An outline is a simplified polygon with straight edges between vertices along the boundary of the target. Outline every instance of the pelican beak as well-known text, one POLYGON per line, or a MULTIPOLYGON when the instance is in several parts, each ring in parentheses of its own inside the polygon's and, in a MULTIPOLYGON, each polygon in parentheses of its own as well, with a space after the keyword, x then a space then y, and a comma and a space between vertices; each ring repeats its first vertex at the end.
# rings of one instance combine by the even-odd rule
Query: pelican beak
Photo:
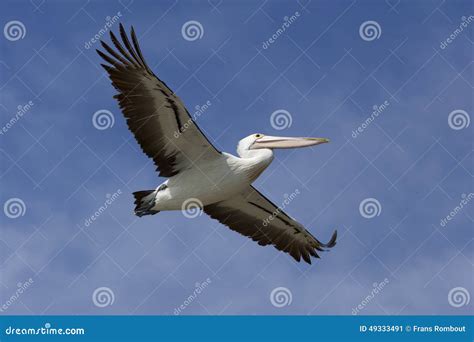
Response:
POLYGON ((323 138, 297 137, 286 137, 268 136, 264 136, 256 140, 251 147, 251 149, 261 149, 265 148, 272 149, 281 148, 279 149, 290 148, 297 148, 310 146, 317 145, 329 142, 329 139, 323 138))

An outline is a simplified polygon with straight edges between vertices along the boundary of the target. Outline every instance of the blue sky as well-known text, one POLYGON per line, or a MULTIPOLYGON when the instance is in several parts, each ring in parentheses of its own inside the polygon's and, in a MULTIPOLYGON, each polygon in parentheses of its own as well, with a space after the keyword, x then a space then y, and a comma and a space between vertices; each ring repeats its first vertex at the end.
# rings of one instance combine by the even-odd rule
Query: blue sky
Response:
MULTIPOLYGON (((472 136, 473 92, 473 9, 470 1, 227 1, 135 1, 3 2, 1 19, 0 96, 0 172, 2 213, 0 238, 0 314, 172 314, 183 304, 182 314, 353 314, 356 307, 361 314, 467 314, 472 312, 473 270, 472 136), (100 46, 84 47, 115 14, 125 26, 135 26, 146 59, 156 74, 175 90, 191 111, 209 101, 210 107, 197 118, 198 124, 219 150, 234 153, 238 140, 252 133, 328 137, 331 144, 293 151, 277 151, 275 160, 254 185, 275 203, 282 204, 287 194, 300 192, 285 210, 324 242, 337 227, 339 234, 338 245, 311 266, 296 263, 292 258, 269 247, 263 248, 203 215, 190 219, 177 212, 164 212, 151 217, 134 217, 132 191, 154 188, 165 179, 158 178, 152 163, 140 152, 112 96, 114 92, 94 50, 100 46), (202 26, 201 39, 187 40, 182 35, 182 26, 193 19, 202 26), (113 126, 100 130, 93 125, 93 114, 104 109, 113 115, 113 126), (291 125, 280 130, 272 125, 271 114, 282 109, 290 113, 291 125), (375 216, 359 208, 366 198, 377 206, 375 216), (109 199, 111 203, 91 225, 85 222, 109 199), (283 303, 275 305, 271 291, 283 287, 283 303), (282 35, 276 33, 293 14, 296 18, 282 35), (359 28, 370 20, 375 37, 359 28), (374 106, 389 103, 377 116, 372 114, 374 106), (367 126, 354 138, 352 132, 369 119, 367 126), (17 107, 31 103, 25 114, 17 115, 17 107), (31 279, 31 284, 17 297, 18 287, 31 279), (265 50, 262 45, 275 34, 276 39, 265 50), (463 207, 450 215, 464 198, 463 207), (17 201, 19 214, 10 206, 17 201), (450 214, 446 225, 439 222, 450 214), (96 294, 106 287, 103 298, 96 294)), ((111 30, 118 31, 118 21, 111 30)))

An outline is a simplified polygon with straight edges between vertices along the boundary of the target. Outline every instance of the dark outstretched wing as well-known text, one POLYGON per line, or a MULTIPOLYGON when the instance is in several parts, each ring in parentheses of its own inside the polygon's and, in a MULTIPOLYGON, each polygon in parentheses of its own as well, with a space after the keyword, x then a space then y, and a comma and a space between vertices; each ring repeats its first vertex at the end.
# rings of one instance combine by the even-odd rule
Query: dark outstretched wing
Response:
POLYGON ((153 73, 145 61, 141 52, 133 27, 131 31, 132 45, 129 40, 122 25, 120 24, 121 43, 111 31, 110 35, 115 50, 105 43, 101 42, 105 52, 97 50, 98 54, 110 65, 102 65, 108 73, 113 85, 119 92, 115 97, 118 101, 130 129, 144 152, 153 159, 160 176, 170 177, 203 161, 208 161, 218 157, 220 153, 208 140, 193 120, 180 99, 157 77, 153 73))
POLYGON ((334 232, 330 240, 327 244, 322 243, 318 240, 299 223, 290 217, 250 185, 242 194, 231 199, 215 203, 204 207, 204 211, 210 216, 233 230, 250 238, 263 246, 271 244, 276 248, 289 254, 299 262, 302 257, 307 263, 311 264, 311 256, 319 258, 317 251, 323 251, 327 248, 333 247, 336 243, 337 231, 334 232))

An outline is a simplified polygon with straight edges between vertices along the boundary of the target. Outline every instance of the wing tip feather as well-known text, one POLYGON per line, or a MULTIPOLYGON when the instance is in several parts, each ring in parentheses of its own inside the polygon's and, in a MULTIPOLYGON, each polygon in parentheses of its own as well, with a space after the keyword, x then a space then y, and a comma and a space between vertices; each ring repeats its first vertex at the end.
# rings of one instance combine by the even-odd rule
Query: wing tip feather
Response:
POLYGON ((324 245, 324 247, 329 248, 331 248, 335 246, 336 245, 337 235, 337 230, 335 230, 329 242, 324 245))

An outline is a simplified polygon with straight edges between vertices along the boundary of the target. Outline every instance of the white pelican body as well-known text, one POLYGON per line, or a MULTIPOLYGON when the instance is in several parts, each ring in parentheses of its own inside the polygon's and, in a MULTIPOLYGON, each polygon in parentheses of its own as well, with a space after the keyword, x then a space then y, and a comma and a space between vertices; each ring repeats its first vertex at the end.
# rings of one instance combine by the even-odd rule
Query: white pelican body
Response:
POLYGON ((201 164, 196 166, 170 178, 157 188, 153 194, 155 197, 155 204, 152 209, 157 211, 168 210, 182 210, 186 200, 195 199, 199 201, 203 206, 217 202, 235 195, 239 193, 253 182, 270 164, 273 159, 273 154, 270 149, 257 151, 259 152, 256 156, 248 158, 240 158, 224 152, 220 157, 210 162, 201 164))
POLYGON ((156 77, 148 66, 142 54, 133 27, 131 31, 132 44, 121 24, 120 33, 122 44, 111 31, 110 34, 115 50, 102 41, 103 48, 108 52, 96 51, 109 65, 102 64, 119 93, 115 96, 131 130, 144 153, 153 159, 160 176, 169 178, 154 190, 146 190, 134 192, 135 202, 135 212, 137 216, 152 215, 165 210, 183 210, 188 201, 193 201, 194 206, 199 205, 205 213, 232 229, 254 240, 260 245, 272 245, 276 248, 289 254, 298 261, 302 259, 311 264, 311 256, 318 257, 317 252, 335 245, 337 231, 327 244, 321 243, 299 223, 286 214, 251 185, 254 180, 268 167, 273 159, 273 149, 282 148, 294 148, 318 145, 329 141, 323 138, 301 138, 268 136, 261 134, 253 134, 241 140, 237 148, 238 157, 219 151, 212 145, 193 120, 183 103, 166 84, 156 77))

